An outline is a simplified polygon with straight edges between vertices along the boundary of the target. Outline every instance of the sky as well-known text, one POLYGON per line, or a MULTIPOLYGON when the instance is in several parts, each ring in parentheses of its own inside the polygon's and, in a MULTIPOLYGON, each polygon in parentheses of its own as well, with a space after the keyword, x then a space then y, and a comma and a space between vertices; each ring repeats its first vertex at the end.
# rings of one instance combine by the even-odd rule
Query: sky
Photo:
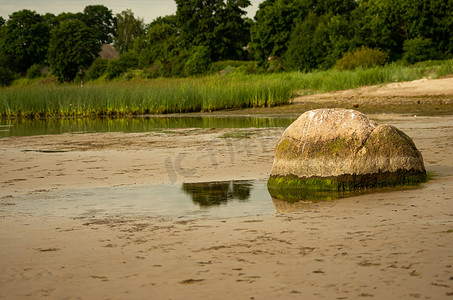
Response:
MULTIPOLYGON (((149 23, 158 17, 176 13, 176 5, 174 0, 88 0, 0 0, 0 15, 7 20, 9 15, 14 12, 24 9, 35 11, 40 14, 44 14, 49 12, 57 15, 62 12, 82 12, 85 7, 89 5, 103 5, 112 10, 114 14, 119 13, 124 10, 129 9, 133 11, 135 17, 139 17, 144 19, 145 23, 149 23)), ((246 9, 249 18, 254 17, 259 5, 263 0, 251 0, 252 5, 246 9)))

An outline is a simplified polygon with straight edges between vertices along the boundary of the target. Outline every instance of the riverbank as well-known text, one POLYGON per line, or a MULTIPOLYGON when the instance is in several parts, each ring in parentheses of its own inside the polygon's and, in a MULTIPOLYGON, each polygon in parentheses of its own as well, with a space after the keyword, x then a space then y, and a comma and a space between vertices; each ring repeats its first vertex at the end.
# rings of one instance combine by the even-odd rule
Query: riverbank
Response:
MULTIPOLYGON (((362 88, 344 90, 332 92, 298 96, 293 99, 291 105, 284 105, 272 108, 255 108, 231 111, 232 114, 239 115, 257 114, 266 115, 279 114, 292 115, 299 115, 308 110, 322 108, 336 107, 340 108, 355 109, 367 114, 399 114, 425 116, 453 115, 453 77, 439 79, 422 79, 413 81, 393 83, 360 87, 362 88)), ((212 112, 216 115, 220 115, 225 114, 225 112, 212 112)))

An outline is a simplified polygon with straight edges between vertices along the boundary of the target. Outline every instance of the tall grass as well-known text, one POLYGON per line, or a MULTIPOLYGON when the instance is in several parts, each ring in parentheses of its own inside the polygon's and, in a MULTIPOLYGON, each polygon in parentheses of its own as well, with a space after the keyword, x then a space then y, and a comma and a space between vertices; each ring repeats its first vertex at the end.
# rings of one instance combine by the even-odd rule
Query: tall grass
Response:
POLYGON ((0 89, 0 117, 5 118, 22 118, 80 116, 160 114, 207 111, 253 107, 268 107, 287 104, 296 93, 308 93, 323 92, 347 89, 368 85, 415 80, 425 77, 437 78, 453 74, 453 60, 421 63, 413 66, 395 64, 367 69, 356 69, 352 71, 341 71, 333 70, 308 73, 293 72, 289 73, 244 75, 234 73, 226 76, 217 76, 213 75, 199 78, 138 80, 132 81, 119 81, 85 84, 86 86, 49 84, 45 85, 21 85, 0 89))
MULTIPOLYGON (((335 70, 322 71, 318 71, 310 73, 290 73, 291 78, 298 90, 304 90, 310 92, 326 92, 349 89, 355 88, 368 85, 373 85, 394 82, 410 81, 422 78, 426 76, 437 78, 441 76, 435 72, 441 70, 441 67, 431 70, 426 67, 410 67, 393 64, 382 67, 377 67, 366 69, 358 68, 354 70, 339 71, 335 70)), ((449 73, 453 73, 452 69, 449 73)), ((446 66, 446 63, 441 66, 446 66)))
POLYGON ((294 89, 290 82, 286 82, 282 79, 260 75, 256 75, 249 78, 234 76, 227 77, 215 76, 200 78, 176 79, 159 79, 143 81, 121 82, 113 82, 101 84, 90 84, 82 87, 74 85, 58 85, 15 87, 0 90, 0 114, 4 117, 31 118, 36 117, 114 115, 158 114, 206 111, 250 107, 260 107, 280 105, 288 102, 294 89))

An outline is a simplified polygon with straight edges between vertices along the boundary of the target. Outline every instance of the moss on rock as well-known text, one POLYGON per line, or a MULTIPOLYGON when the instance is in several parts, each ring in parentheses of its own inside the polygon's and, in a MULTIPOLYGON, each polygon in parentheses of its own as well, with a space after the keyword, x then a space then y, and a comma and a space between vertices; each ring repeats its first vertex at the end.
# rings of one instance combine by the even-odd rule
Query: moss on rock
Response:
POLYGON ((375 188, 399 186, 416 186, 427 181, 427 175, 425 171, 421 172, 403 170, 399 170, 396 172, 382 172, 378 173, 361 175, 353 174, 345 174, 338 176, 327 177, 321 178, 322 177, 300 178, 294 175, 280 176, 271 176, 268 181, 268 188, 274 191, 291 190, 296 190, 307 191, 308 194, 314 191, 332 191, 336 192, 353 191, 370 188, 375 188))

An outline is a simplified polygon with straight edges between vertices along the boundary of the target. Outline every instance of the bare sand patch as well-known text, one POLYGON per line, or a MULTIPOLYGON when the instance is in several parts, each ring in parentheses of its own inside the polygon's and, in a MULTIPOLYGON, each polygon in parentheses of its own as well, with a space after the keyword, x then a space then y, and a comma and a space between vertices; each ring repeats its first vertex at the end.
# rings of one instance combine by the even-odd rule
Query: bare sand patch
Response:
POLYGON ((453 77, 432 80, 426 78, 408 82, 399 82, 382 85, 368 86, 355 89, 310 95, 300 97, 296 98, 295 102, 310 100, 355 98, 395 97, 418 97, 453 96, 453 77))

